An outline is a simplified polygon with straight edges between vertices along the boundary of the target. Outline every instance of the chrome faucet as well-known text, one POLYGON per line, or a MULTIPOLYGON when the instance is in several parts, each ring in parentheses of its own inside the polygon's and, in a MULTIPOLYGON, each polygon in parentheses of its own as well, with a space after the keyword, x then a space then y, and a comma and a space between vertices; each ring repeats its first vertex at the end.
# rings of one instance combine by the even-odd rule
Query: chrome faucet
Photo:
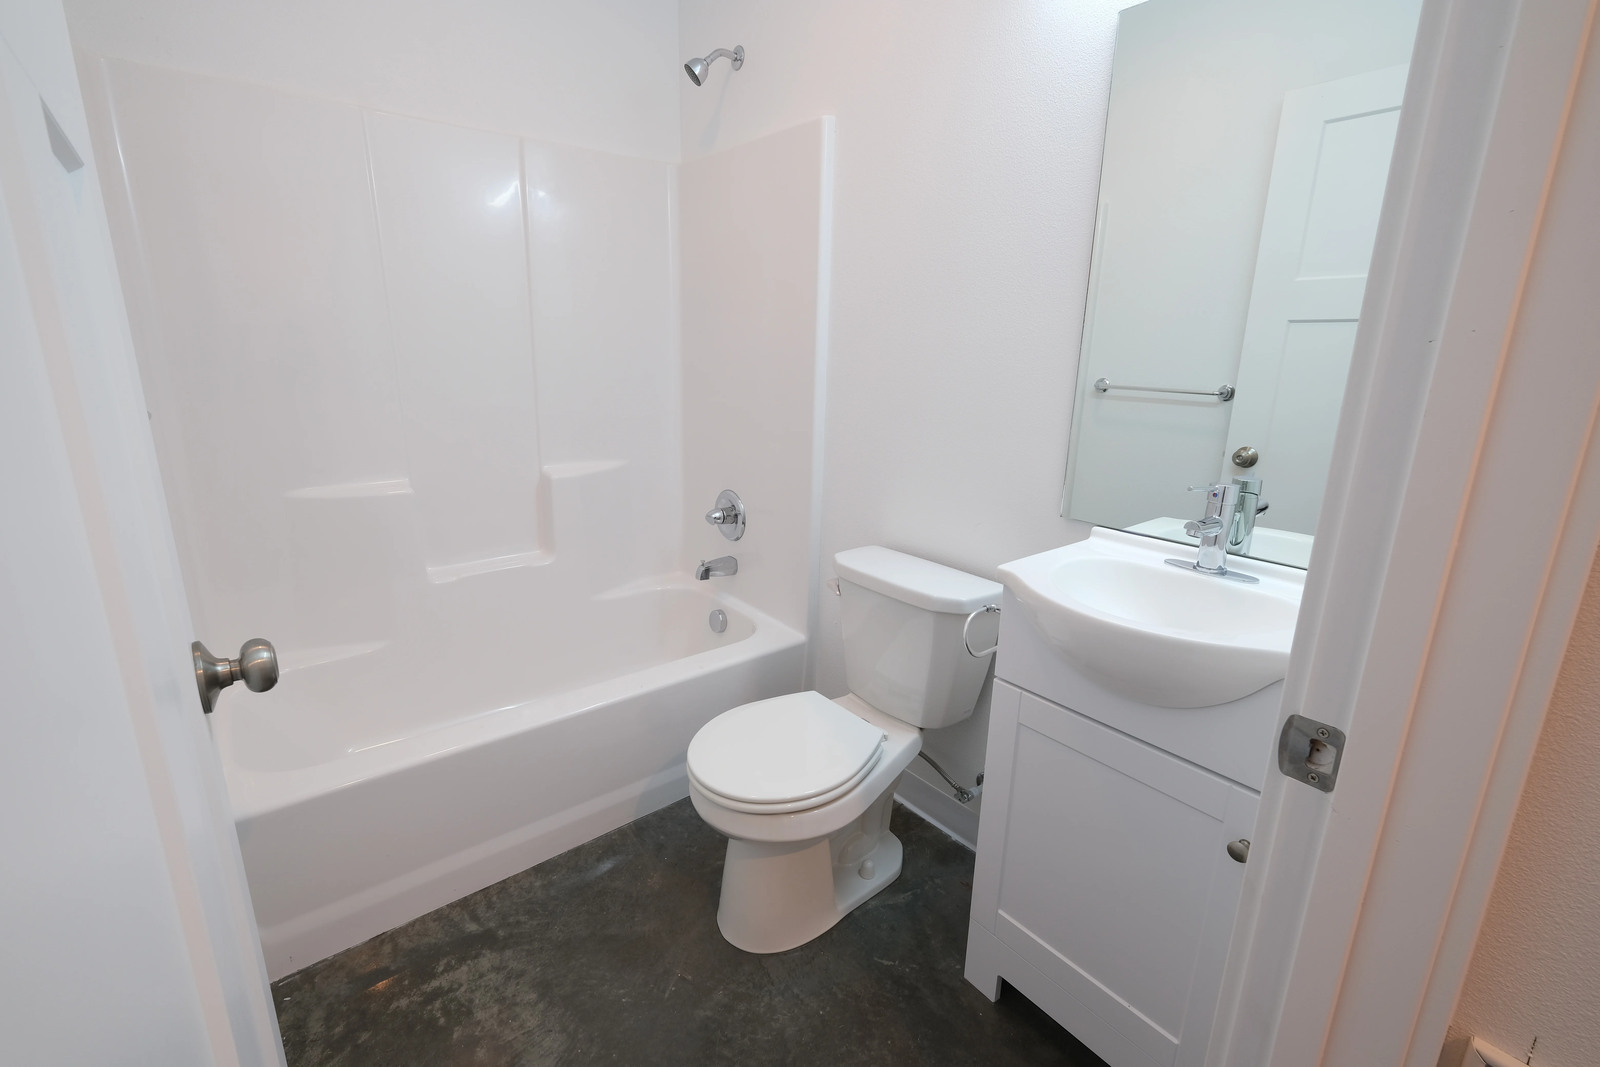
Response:
POLYGON ((716 558, 708 561, 703 559, 697 567, 695 575, 698 580, 707 580, 712 577, 731 576, 738 573, 738 562, 736 558, 730 555, 716 558))
POLYGON ((1232 483, 1219 483, 1206 486, 1191 486, 1188 491, 1208 493, 1204 518, 1185 522, 1185 533, 1199 539, 1198 558, 1193 562, 1169 558, 1165 562, 1178 567, 1245 583, 1255 583, 1259 580, 1252 576, 1229 571, 1226 564, 1228 539, 1240 498, 1240 486, 1232 483))
POLYGON ((1238 488, 1237 502, 1233 511, 1227 541, 1227 552, 1247 556, 1250 552, 1257 516, 1267 510, 1269 505, 1260 499, 1262 480, 1258 477, 1234 477, 1233 482, 1238 488))

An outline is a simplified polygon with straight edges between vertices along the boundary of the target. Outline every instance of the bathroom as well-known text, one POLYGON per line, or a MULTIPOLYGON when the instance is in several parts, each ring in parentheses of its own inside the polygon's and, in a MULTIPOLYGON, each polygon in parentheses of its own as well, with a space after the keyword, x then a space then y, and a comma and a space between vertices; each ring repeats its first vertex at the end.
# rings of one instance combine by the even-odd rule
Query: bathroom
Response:
POLYGON ((1594 173, 1593 3, 1452 0, 1016 0, 987 4, 711 2, 213 5, 192 0, 16 0, 3 21, 7 339, 9 454, 46 457, 7 475, 10 500, 49 499, 9 528, 6 789, 11 877, 3 1028, 16 1062, 631 1062, 1404 1063, 1593 1062, 1593 954, 1562 947, 1595 869, 1582 848, 1600 806, 1574 758, 1600 645, 1595 621, 1592 309, 1556 280, 1585 277, 1600 222, 1570 193, 1594 173), (730 807, 731 780, 815 736, 712 729, 766 699, 871 750, 832 779, 730 807), (1293 205, 1292 116, 1324 103, 1366 169, 1341 173, 1340 223, 1293 205), (1343 304, 1266 319, 1269 252, 1290 226, 1323 236, 1343 304), (867 650, 891 615, 927 644, 921 694, 873 690, 867 650), (755 826, 802 825, 829 788, 858 805, 808 836, 826 893, 755 826), (35 717, 34 675, 71 691, 73 715, 35 717), (216 690, 201 713, 191 641, 205 646, 216 690), (1147 623, 1108 636, 1089 599, 1147 623))

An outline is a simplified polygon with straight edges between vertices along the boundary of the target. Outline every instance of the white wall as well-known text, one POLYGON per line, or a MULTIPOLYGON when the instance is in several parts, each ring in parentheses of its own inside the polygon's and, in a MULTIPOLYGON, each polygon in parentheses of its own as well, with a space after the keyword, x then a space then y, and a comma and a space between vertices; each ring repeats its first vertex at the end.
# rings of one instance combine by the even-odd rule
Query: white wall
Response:
POLYGON ((1531 1063, 1560 1067, 1593 1063, 1600 1054, 1600 778, 1593 771, 1595 709, 1600 706, 1600 569, 1591 574, 1517 810, 1509 840, 1458 1003, 1441 1065, 1456 1066, 1466 1036, 1476 1035, 1521 1059, 1538 1039, 1531 1063))
POLYGON ((737 576, 708 579, 800 631, 806 630, 813 594, 815 449, 813 400, 825 362, 826 292, 818 285, 826 270, 831 122, 820 119, 685 163, 681 169, 681 235, 685 565, 731 553, 740 561, 737 576), (742 539, 731 543, 702 519, 725 487, 739 492, 747 508, 748 526, 742 539))
MULTIPOLYGON (((1099 202, 1106 225, 1098 243, 1089 352, 1079 373, 1080 391, 1096 378, 1182 388, 1209 388, 1236 381, 1266 196, 1285 91, 1408 62, 1421 0, 1148 0, 1125 13, 1117 46, 1099 202)), ((1070 514, 1085 521, 1124 527, 1159 516, 1193 517, 1199 511, 1186 486, 1212 482, 1222 469, 1231 405, 1211 401, 1079 392, 1070 514)))
POLYGON ((256 4, 218 3, 207 0, 67 0, 75 48, 169 68, 236 79, 361 106, 628 155, 671 161, 678 156, 676 82, 682 80, 674 0, 467 0, 446 4, 420 0, 285 0, 256 4))
MULTIPOLYGON (((822 115, 836 115, 837 151, 822 544, 824 578, 837 550, 880 543, 989 577, 1001 562, 1081 538, 1088 529, 1058 515, 1117 11, 1123 0, 1070 3, 849 2, 769 4, 683 0, 679 36, 686 55, 742 43, 749 57, 736 75, 721 61, 703 88, 680 78, 684 156, 689 160, 822 115)), ((930 752, 968 784, 982 767, 986 714, 925 739, 930 752)), ((815 684, 829 695, 844 692, 836 597, 821 597, 815 684)), ((920 763, 912 773, 937 781, 920 763)))

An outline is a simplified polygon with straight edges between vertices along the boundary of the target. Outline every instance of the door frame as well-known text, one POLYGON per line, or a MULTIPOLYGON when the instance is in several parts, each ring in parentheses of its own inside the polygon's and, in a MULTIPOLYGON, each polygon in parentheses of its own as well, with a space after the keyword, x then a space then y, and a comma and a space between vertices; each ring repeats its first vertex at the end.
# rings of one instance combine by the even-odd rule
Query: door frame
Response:
POLYGON ((1594 433, 1600 359, 1573 346, 1600 334, 1593 296, 1562 282, 1594 264, 1582 246, 1600 246, 1600 215, 1589 205, 1546 218, 1553 191, 1600 182, 1590 136, 1568 121, 1576 101, 1600 107, 1599 71, 1583 71, 1597 0, 1425 0, 1335 453, 1350 460, 1331 474, 1286 683, 1284 708, 1340 727, 1350 733, 1335 792, 1325 795, 1273 772, 1264 791, 1207 1065, 1433 1064, 1439 1056, 1600 534, 1600 441, 1594 433))

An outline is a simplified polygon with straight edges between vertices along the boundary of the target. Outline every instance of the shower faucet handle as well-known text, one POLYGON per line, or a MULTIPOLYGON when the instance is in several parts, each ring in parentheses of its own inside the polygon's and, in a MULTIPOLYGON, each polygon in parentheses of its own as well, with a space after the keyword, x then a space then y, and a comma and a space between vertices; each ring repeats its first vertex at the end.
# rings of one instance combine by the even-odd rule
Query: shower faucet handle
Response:
POLYGON ((246 687, 253 692, 264 692, 274 687, 279 678, 279 669, 274 646, 264 638, 254 638, 242 644, 238 658, 231 659, 213 656, 200 641, 193 642, 191 648, 197 684, 204 713, 209 714, 214 710, 216 699, 221 690, 239 681, 243 681, 246 687))
POLYGON ((737 541, 744 535, 746 524, 745 506, 739 496, 732 490, 723 490, 716 499, 714 509, 705 514, 705 522, 719 528, 726 540, 737 541))

